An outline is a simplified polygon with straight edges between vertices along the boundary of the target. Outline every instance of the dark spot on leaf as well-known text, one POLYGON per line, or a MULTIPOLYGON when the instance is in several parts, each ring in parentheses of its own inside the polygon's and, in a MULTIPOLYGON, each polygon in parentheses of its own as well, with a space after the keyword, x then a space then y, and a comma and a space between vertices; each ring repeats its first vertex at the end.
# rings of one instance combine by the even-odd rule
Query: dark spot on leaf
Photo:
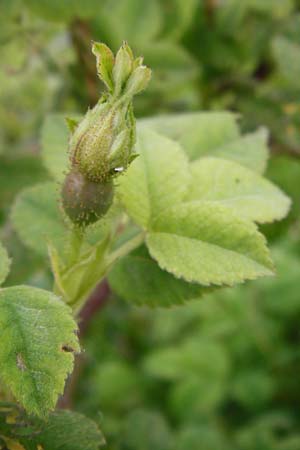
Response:
POLYGON ((62 347, 62 351, 67 352, 73 353, 74 351, 74 350, 71 346, 67 345, 63 345, 62 347))
POLYGON ((236 178, 235 181, 237 184, 240 183, 240 179, 238 178, 236 178))

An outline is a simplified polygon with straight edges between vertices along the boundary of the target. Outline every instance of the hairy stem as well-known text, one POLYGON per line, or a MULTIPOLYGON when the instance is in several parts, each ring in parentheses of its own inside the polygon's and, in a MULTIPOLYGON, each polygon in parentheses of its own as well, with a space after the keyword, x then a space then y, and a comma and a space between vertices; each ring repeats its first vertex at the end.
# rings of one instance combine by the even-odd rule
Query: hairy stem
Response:
POLYGON ((84 236, 84 232, 81 228, 75 227, 74 227, 71 234, 70 242, 70 246, 69 265, 71 266, 77 262, 78 258, 81 248, 84 236))

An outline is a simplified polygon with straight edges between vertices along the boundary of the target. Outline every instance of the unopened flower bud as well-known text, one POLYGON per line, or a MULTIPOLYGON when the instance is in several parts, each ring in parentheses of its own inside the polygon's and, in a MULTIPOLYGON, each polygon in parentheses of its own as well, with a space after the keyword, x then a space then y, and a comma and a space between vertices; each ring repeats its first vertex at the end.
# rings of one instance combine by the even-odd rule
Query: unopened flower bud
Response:
POLYGON ((93 52, 97 58, 98 75, 108 87, 109 92, 101 98, 95 107, 89 111, 75 129, 71 137, 69 147, 72 165, 88 179, 97 182, 102 182, 118 174, 121 170, 115 170, 121 167, 125 170, 133 159, 133 152, 135 141, 135 119, 133 113, 132 100, 133 96, 145 88, 150 79, 151 71, 146 66, 142 65, 142 58, 134 59, 132 52, 127 43, 123 43, 115 58, 110 50, 103 44, 93 43, 93 52))
POLYGON ((93 109, 89 110, 80 122, 70 119, 66 119, 71 133, 69 145, 71 168, 70 174, 66 177, 62 192, 64 209, 74 223, 83 224, 89 224, 101 217, 111 205, 113 193, 112 178, 125 171, 136 156, 134 152, 136 126, 132 103, 133 96, 145 88, 150 80, 151 72, 143 63, 143 58, 135 58, 128 44, 124 42, 115 57, 109 48, 104 43, 93 43, 92 50, 97 60, 97 70, 99 78, 106 84, 107 91, 100 99, 93 109))

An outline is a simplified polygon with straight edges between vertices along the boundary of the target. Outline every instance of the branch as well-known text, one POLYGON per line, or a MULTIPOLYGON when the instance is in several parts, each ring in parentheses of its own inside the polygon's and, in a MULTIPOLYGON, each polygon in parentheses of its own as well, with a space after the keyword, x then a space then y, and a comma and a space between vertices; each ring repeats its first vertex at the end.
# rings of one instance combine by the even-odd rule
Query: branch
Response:
MULTIPOLYGON (((88 328, 90 322, 97 312, 104 307, 108 300, 110 295, 110 289, 107 281, 104 279, 95 289, 87 301, 80 313, 79 332, 79 336, 82 337, 88 328)), ((64 395, 59 399, 57 407, 61 409, 71 409, 74 395, 77 385, 85 364, 85 358, 83 354, 80 354, 75 357, 74 369, 66 384, 64 395)))

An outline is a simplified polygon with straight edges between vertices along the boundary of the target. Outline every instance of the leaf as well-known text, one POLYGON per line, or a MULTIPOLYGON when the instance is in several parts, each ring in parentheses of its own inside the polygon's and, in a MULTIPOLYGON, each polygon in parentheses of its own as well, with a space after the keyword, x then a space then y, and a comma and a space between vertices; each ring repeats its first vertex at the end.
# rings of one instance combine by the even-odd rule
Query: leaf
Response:
POLYGON ((62 215, 59 210, 58 193, 58 188, 55 183, 47 182, 30 188, 24 189, 18 196, 12 210, 12 222, 14 227, 23 243, 33 250, 43 256, 47 256, 47 240, 53 241, 58 249, 64 246, 66 235, 66 229, 63 220, 62 215))
MULTIPOLYGON (((202 376, 200 373, 192 377, 187 377, 173 384, 169 397, 169 407, 180 421, 193 421, 193 417, 212 415, 222 403, 225 399, 226 387, 226 382, 222 379, 212 376, 202 376)), ((209 352, 205 352, 207 358, 212 358, 209 352)), ((203 349, 198 349, 199 353, 203 349)), ((210 345, 207 350, 211 349, 210 345)), ((214 450, 213 446, 210 450, 214 450)))
POLYGON ((300 86, 299 78, 300 68, 300 45, 284 37, 278 36, 273 40, 272 47, 274 56, 278 66, 279 73, 288 84, 299 88, 300 86))
POLYGON ((191 160, 196 159, 211 152, 217 148, 239 138, 239 131, 236 120, 237 116, 229 112, 198 112, 196 113, 188 113, 163 115, 152 118, 143 119, 138 121, 138 126, 147 126, 164 135, 180 143, 188 155, 191 160))
POLYGON ((254 224, 238 217, 234 212, 223 206, 209 201, 191 202, 170 208, 160 215, 152 226, 152 231, 147 234, 146 242, 151 256, 158 261, 160 267, 189 282, 197 282, 207 286, 211 284, 222 285, 233 285, 248 279, 254 279, 261 276, 272 275, 273 266, 266 245, 264 237, 258 231, 254 224))
POLYGON ((37 445, 37 449, 42 448, 45 450, 98 450, 100 446, 105 445, 105 440, 96 423, 83 415, 76 412, 65 410, 58 410, 50 415, 47 423, 43 425, 43 429, 34 439, 37 445))
POLYGON ((293 0, 265 0, 262 2, 259 0, 246 0, 248 7, 262 13, 270 15, 277 19, 281 19, 289 15, 293 11, 294 5, 293 0))
MULTIPOLYGON (((179 430, 177 437, 177 443, 176 450, 189 450, 197 447, 200 441, 203 449, 208 450, 222 449, 223 450, 233 450, 232 445, 228 445, 226 432, 220 427, 212 421, 212 423, 194 424, 193 418, 190 422, 179 430)), ((182 416, 186 410, 182 407, 182 403, 180 400, 178 407, 178 412, 182 416)), ((196 415, 200 415, 201 409, 199 408, 195 411, 187 411, 188 415, 196 415)), ((196 399, 196 403, 198 399, 198 405, 201 406, 201 397, 196 399)), ((189 397, 190 402, 193 402, 193 397, 191 394, 189 397)), ((182 383, 175 394, 176 394, 180 388, 183 384, 182 383)), ((205 393, 209 396, 209 391, 205 393)), ((194 384, 196 384, 196 380, 194 380, 194 384)), ((173 389, 177 389, 175 385, 173 389)))
POLYGON ((1 207, 8 206, 10 207, 14 197, 21 189, 39 182, 45 181, 48 179, 48 175, 42 164, 41 159, 35 155, 36 156, 21 156, 3 155, 0 159, 0 195, 1 207))
POLYGON ((264 173, 269 155, 269 150, 267 146, 268 133, 265 128, 261 128, 256 131, 242 136, 235 140, 231 141, 224 145, 215 149, 214 151, 209 153, 209 155, 234 161, 259 173, 264 173))
POLYGON ((17 286, 0 290, 0 330, 1 335, 0 358, 0 375, 4 383, 9 387, 16 398, 30 414, 34 414, 43 417, 47 415, 48 411, 55 407, 58 395, 62 393, 67 375, 71 372, 73 367, 74 353, 79 351, 78 339, 75 334, 77 327, 70 313, 70 309, 53 294, 41 289, 24 286, 17 286))
POLYGON ((176 304, 181 304, 187 301, 201 297, 208 289, 197 284, 188 283, 183 280, 178 279, 169 273, 160 269, 157 263, 150 256, 145 247, 141 247, 116 263, 109 275, 109 282, 113 290, 119 295, 128 301, 137 305, 145 305, 153 307, 167 307, 176 304))
POLYGON ((10 266, 10 260, 8 256, 7 252, 3 245, 2 245, 0 241, 0 284, 2 284, 5 280, 9 272, 10 266))
POLYGON ((45 166, 56 181, 63 181, 64 178, 69 166, 68 144, 69 136, 69 132, 65 118, 62 114, 49 114, 44 121, 41 131, 41 155, 45 166))
POLYGON ((132 450, 174 450, 174 440, 169 426, 164 416, 160 412, 144 409, 138 409, 136 408, 128 413, 123 428, 123 440, 126 444, 124 448, 132 450))
POLYGON ((153 219, 161 212, 170 205, 180 202, 184 197, 187 191, 190 174, 188 168, 188 163, 180 145, 148 129, 143 129, 138 132, 137 148, 136 149, 139 155, 131 165, 126 173, 120 178, 118 190, 118 194, 121 201, 130 216, 142 227, 146 228, 153 219))
POLYGON ((25 4, 29 7, 31 11, 48 21, 63 22, 70 22, 74 18, 80 17, 84 18, 88 18, 93 16, 99 5, 98 0, 70 0, 62 2, 59 0, 52 0, 49 2, 46 0, 25 0, 25 4))
POLYGON ((177 40, 181 38, 181 37, 194 19, 197 8, 199 6, 197 0, 173 0, 171 6, 169 1, 161 1, 161 6, 164 10, 165 26, 164 35, 166 35, 168 39, 173 39, 177 40))
POLYGON ((111 411, 116 412, 127 412, 129 408, 133 408, 140 403, 143 397, 143 385, 144 381, 143 376, 139 368, 135 367, 124 360, 118 359, 105 361, 103 360, 98 362, 98 366, 93 370, 93 374, 89 381, 92 392, 93 391, 95 398, 95 406, 101 405, 106 414, 111 411))
POLYGON ((101 5, 100 17, 98 17, 99 25, 105 32, 108 36, 109 40, 113 47, 117 48, 123 40, 127 40, 131 46, 143 48, 145 44, 152 41, 154 37, 158 34, 161 28, 161 24, 162 20, 159 2, 158 0, 149 0, 146 2, 140 2, 140 0, 108 0, 105 5, 101 5))
POLYGON ((203 200, 214 201, 231 208, 239 215, 251 220, 261 223, 270 222, 281 219, 286 216, 290 206, 290 200, 280 189, 264 178, 236 163, 216 158, 203 158, 191 164, 191 171, 193 176, 191 185, 188 193, 187 200, 203 200))
POLYGON ((178 94, 178 90, 186 87, 190 83, 194 81, 198 78, 200 69, 198 63, 184 47, 178 44, 167 41, 159 41, 143 46, 142 52, 148 67, 150 67, 153 71, 153 77, 147 90, 150 96, 158 93, 165 97, 174 92, 174 93, 178 94))
POLYGON ((198 339, 197 335, 187 339, 178 345, 161 348, 154 351, 144 359, 143 368, 152 376, 171 381, 184 379, 195 376, 206 381, 210 379, 224 379, 228 373, 229 365, 229 359, 225 349, 219 344, 200 335, 198 339))

